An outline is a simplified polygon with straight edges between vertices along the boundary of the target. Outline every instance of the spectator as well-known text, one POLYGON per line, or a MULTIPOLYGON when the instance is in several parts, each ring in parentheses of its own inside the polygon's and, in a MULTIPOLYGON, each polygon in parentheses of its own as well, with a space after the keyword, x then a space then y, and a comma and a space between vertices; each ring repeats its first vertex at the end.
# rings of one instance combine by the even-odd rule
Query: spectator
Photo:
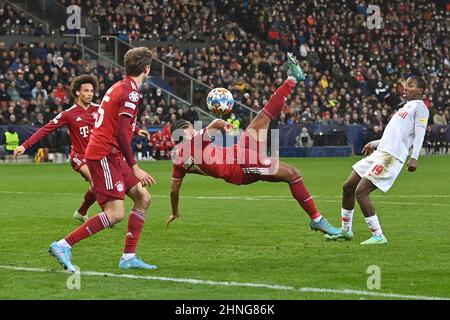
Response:
POLYGON ((430 154, 435 150, 436 144, 436 138, 435 134, 432 129, 431 125, 428 125, 427 128, 426 133, 424 138, 424 142, 423 146, 425 147, 427 156, 428 155, 430 154))
POLYGON ((446 132, 448 129, 449 128, 440 127, 439 130, 437 137, 435 149, 435 153, 438 154, 447 154, 448 152, 448 141, 446 137, 446 132))
POLYGON ((46 90, 42 88, 42 83, 39 81, 37 81, 36 84, 37 85, 33 88, 31 92, 33 99, 37 99, 39 95, 40 96, 43 96, 45 101, 48 100, 48 95, 46 90))
POLYGON ((296 142, 295 146, 298 147, 310 147, 313 145, 313 141, 306 127, 304 127, 301 129, 301 133, 296 137, 296 142))
POLYGON ((240 130, 240 120, 237 118, 235 113, 233 111, 230 116, 227 120, 227 122, 231 124, 232 128, 231 134, 236 135, 238 135, 240 130))
POLYGON ((185 116, 188 121, 192 123, 199 120, 199 116, 194 106, 190 106, 189 110, 187 111, 185 116))
POLYGON ((444 114, 443 110, 439 110, 433 117, 433 123, 437 125, 447 125, 447 120, 444 114))
POLYGON ((29 83, 25 80, 23 71, 21 70, 17 71, 18 75, 16 82, 17 89, 19 93, 20 97, 29 100, 31 97, 31 91, 29 83))
POLYGON ((8 103, 6 102, 10 101, 11 97, 8 92, 7 90, 4 82, 0 82, 0 103, 4 102, 8 103))

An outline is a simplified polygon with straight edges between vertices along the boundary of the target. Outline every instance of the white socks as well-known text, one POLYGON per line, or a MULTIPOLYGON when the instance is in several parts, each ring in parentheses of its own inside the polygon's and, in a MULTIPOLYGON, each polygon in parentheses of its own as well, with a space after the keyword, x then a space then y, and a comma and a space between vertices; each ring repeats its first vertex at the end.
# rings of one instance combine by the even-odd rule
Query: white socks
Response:
POLYGON ((127 260, 129 260, 135 257, 135 253, 123 253, 122 258, 122 259, 127 260))
POLYGON ((365 218, 365 220, 368 226, 371 231, 373 236, 380 236, 382 235, 382 231, 377 215, 376 215, 369 217, 365 218))
POLYGON ((57 245, 59 246, 71 248, 71 246, 67 243, 65 239, 64 239, 57 241, 57 245))
POLYGON ((352 230, 352 222, 354 211, 355 210, 349 210, 342 208, 341 209, 341 217, 342 227, 342 231, 347 232, 353 231, 352 230))
POLYGON ((296 78, 292 77, 293 76, 288 76, 287 79, 295 83, 297 83, 297 82, 296 78))

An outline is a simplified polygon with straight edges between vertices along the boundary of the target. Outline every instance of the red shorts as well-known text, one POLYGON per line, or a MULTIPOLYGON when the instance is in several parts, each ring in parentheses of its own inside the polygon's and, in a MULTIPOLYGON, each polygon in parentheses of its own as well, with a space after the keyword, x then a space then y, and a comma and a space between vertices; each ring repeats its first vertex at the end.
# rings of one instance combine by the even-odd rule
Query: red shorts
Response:
POLYGON ((278 170, 279 163, 279 159, 275 157, 266 157, 261 146, 258 147, 254 139, 244 132, 237 144, 233 146, 235 150, 237 164, 232 164, 224 180, 230 183, 238 185, 246 184, 250 184, 260 180, 271 180, 278 170))
POLYGON ((93 160, 87 159, 87 163, 93 180, 94 188, 97 200, 100 205, 104 204, 105 202, 117 200, 122 200, 125 198, 125 194, 133 187, 140 182, 134 174, 130 166, 126 162, 122 156, 116 155, 109 155, 100 160, 93 160))

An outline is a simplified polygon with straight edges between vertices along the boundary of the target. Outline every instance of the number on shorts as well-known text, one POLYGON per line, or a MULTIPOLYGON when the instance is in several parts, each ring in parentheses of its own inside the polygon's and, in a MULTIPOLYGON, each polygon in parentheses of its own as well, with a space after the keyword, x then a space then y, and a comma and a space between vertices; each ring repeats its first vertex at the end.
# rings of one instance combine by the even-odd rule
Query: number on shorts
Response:
POLYGON ((377 175, 380 175, 384 169, 384 167, 382 165, 378 164, 372 169, 372 172, 377 175))

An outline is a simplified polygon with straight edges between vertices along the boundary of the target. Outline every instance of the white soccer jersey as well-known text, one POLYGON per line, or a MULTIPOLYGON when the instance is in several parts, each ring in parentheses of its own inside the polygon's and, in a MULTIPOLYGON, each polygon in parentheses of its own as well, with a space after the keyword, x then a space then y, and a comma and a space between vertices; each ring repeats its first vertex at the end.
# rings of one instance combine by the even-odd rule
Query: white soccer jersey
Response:
POLYGON ((411 158, 418 159, 423 142, 429 116, 429 112, 422 100, 410 100, 400 109, 394 114, 386 127, 377 149, 389 153, 404 163, 410 150, 412 148, 411 158))

